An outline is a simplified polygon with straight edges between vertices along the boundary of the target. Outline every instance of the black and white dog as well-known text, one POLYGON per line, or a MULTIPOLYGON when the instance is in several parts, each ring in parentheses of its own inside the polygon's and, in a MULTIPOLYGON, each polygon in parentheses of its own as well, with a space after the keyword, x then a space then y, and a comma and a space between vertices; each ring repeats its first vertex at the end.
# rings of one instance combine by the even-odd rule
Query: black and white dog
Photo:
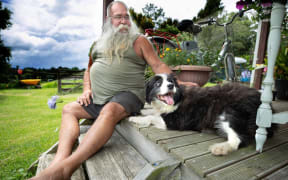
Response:
MULTIPOLYGON (((210 147, 210 151, 215 155, 224 155, 236 150, 241 146, 244 146, 253 140, 257 128, 256 123, 256 116, 257 110, 261 103, 260 98, 260 93, 255 89, 239 85, 234 83, 203 88, 199 87, 186 87, 178 85, 174 76, 165 74, 158 74, 149 81, 146 86, 146 100, 158 113, 158 115, 150 115, 143 117, 130 117, 129 120, 138 124, 153 125, 160 129, 183 130, 190 130, 201 131, 207 129, 216 129, 219 134, 227 137, 227 141, 222 143, 215 144, 210 147)), ((273 136, 273 127, 268 130, 268 137, 273 136)))

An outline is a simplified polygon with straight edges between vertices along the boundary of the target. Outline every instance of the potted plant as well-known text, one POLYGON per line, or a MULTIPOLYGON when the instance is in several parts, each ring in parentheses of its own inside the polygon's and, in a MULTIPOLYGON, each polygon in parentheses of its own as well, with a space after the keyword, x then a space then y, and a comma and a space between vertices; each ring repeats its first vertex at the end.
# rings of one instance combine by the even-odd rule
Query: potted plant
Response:
POLYGON ((204 49, 199 50, 198 52, 196 51, 190 51, 182 50, 177 48, 173 49, 169 48, 166 48, 159 56, 162 61, 166 63, 177 76, 180 80, 184 81, 188 81, 195 82, 199 84, 199 86, 204 86, 202 85, 206 84, 210 77, 213 70, 211 66, 212 64, 216 65, 215 63, 217 59, 218 55, 212 51, 208 51, 204 49))
POLYGON ((275 81, 276 97, 279 99, 288 100, 288 47, 282 46, 280 50, 277 58, 275 63, 275 67, 274 71, 275 81))

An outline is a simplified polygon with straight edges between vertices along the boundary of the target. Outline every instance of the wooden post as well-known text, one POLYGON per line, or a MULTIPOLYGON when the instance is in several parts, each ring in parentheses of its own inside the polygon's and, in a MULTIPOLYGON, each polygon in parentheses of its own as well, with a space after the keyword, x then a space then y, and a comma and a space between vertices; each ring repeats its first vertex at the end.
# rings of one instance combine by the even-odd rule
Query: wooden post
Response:
POLYGON ((112 2, 114 1, 112 0, 103 0, 103 24, 104 24, 107 13, 107 6, 112 2))
POLYGON ((57 73, 58 87, 57 85, 58 89, 58 94, 61 94, 62 92, 61 81, 61 77, 60 72, 58 69, 57 73))
MULTIPOLYGON (((256 64, 263 64, 266 52, 267 43, 269 32, 270 22, 268 21, 262 21, 260 37, 258 50, 257 54, 258 58, 256 62, 256 64)), ((259 89, 261 88, 262 80, 262 75, 263 69, 257 69, 259 70, 255 70, 254 81, 253 86, 255 87, 253 88, 259 89)))

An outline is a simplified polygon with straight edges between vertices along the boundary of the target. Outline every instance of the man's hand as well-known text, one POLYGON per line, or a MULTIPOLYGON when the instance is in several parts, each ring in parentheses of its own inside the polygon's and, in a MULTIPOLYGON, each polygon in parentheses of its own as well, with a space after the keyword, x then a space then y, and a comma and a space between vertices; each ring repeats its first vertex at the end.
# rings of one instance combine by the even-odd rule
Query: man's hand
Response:
POLYGON ((90 90, 85 90, 82 94, 82 95, 78 97, 77 102, 81 105, 89 106, 87 105, 91 103, 91 101, 90 97, 92 97, 92 91, 90 90))
POLYGON ((178 84, 180 85, 189 86, 187 87, 194 86, 198 86, 198 87, 200 86, 196 83, 190 82, 186 82, 178 80, 178 84))

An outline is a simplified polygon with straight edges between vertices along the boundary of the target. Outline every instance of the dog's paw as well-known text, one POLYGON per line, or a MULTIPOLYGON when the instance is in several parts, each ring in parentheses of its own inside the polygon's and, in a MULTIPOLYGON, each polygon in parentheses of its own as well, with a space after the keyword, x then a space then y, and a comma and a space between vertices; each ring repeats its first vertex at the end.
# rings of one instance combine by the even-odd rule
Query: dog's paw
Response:
POLYGON ((235 150, 228 142, 225 142, 221 143, 217 143, 210 146, 209 149, 213 155, 217 155, 218 156, 222 155, 226 155, 231 152, 235 150))
POLYGON ((154 127, 159 128, 157 129, 167 130, 167 127, 165 123, 160 123, 162 124, 156 123, 158 124, 154 124, 154 127))
POLYGON ((141 115, 145 116, 150 115, 155 115, 157 113, 155 109, 143 109, 140 111, 141 115))
POLYGON ((152 121, 147 121, 147 120, 140 116, 132 116, 127 119, 129 120, 127 121, 132 122, 136 124, 141 126, 146 127, 150 126, 151 122, 152 121))

